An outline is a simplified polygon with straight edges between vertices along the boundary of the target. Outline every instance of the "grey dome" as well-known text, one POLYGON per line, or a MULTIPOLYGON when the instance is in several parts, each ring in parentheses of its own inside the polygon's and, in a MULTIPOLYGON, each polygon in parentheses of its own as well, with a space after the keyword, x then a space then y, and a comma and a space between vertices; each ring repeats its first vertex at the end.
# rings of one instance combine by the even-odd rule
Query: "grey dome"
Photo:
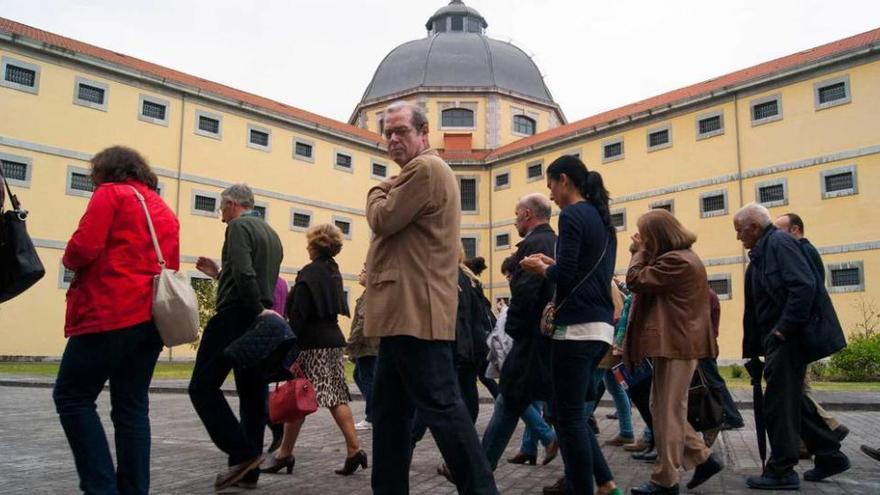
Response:
POLYGON ((397 94, 417 89, 455 90, 459 89, 482 90, 498 90, 512 93, 545 103, 555 104, 538 68, 528 55, 514 45, 489 38, 482 34, 462 32, 439 32, 425 38, 404 43, 391 51, 380 64, 362 98, 362 103, 372 102, 397 94))

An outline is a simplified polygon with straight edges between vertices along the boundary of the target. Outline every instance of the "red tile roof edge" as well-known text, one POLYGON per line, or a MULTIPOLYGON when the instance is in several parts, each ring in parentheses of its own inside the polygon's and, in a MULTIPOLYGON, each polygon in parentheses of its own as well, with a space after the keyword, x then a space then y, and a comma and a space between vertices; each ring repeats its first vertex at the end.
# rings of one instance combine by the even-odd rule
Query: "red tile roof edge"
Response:
POLYGON ((6 31, 12 34, 13 39, 18 37, 32 40, 43 44, 47 51, 64 51, 82 54, 167 81, 173 82, 225 98, 299 120, 346 135, 364 144, 370 144, 380 147, 384 146, 384 140, 381 136, 365 129, 335 120, 273 100, 204 79, 172 69, 76 40, 35 28, 0 16, 0 31, 6 31))
POLYGON ((699 83, 675 90, 575 121, 511 143, 496 149, 486 157, 490 160, 504 158, 517 152, 552 143, 593 127, 612 123, 617 120, 683 101, 703 96, 709 96, 712 92, 772 75, 880 43, 880 28, 846 38, 779 58, 699 83))

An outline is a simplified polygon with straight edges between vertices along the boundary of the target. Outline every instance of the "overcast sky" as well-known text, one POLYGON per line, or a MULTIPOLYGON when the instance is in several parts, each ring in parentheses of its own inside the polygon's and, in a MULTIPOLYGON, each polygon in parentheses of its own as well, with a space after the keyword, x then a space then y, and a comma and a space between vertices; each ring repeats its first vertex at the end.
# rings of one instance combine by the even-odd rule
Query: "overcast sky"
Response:
MULTIPOLYGON (((426 35, 425 21, 449 0, 301 0, 277 1, 216 0, 200 2, 185 0, 0 0, 0 15, 43 29, 248 91, 346 122, 383 57, 395 46, 426 35)), ((471 0, 464 3, 477 9, 487 20, 489 37, 512 42, 533 56, 555 98, 570 121, 795 52, 880 27, 880 0, 746 0, 721 2, 709 0, 617 0, 601 2, 581 0, 471 0)))

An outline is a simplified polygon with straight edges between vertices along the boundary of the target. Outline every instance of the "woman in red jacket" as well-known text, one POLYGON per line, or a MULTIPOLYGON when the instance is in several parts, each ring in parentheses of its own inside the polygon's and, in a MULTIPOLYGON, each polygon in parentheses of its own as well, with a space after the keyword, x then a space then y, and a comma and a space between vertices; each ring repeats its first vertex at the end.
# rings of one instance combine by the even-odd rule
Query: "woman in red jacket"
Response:
POLYGON ((91 177, 96 187, 77 229, 67 244, 62 263, 76 274, 67 293, 65 336, 69 338, 62 359, 53 395, 60 421, 70 444, 80 479, 80 489, 88 493, 149 493, 150 426, 148 412, 148 387, 163 343, 152 320, 152 283, 160 268, 143 209, 134 190, 144 197, 168 268, 179 269, 179 223, 174 214, 156 192, 157 178, 145 161, 135 150, 115 145, 98 153, 91 161, 91 177), (108 380, 110 384, 111 416, 115 431, 117 469, 113 464, 106 437, 94 403, 108 380))

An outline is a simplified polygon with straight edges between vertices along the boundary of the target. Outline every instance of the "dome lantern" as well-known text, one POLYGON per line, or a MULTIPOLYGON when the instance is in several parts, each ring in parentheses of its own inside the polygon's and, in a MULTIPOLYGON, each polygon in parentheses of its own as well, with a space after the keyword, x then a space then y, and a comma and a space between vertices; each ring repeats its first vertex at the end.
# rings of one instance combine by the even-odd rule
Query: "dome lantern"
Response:
POLYGON ((436 11, 429 19, 425 25, 429 36, 437 33, 454 32, 483 34, 485 29, 488 25, 485 19, 475 9, 468 7, 460 0, 452 0, 448 5, 436 11))

